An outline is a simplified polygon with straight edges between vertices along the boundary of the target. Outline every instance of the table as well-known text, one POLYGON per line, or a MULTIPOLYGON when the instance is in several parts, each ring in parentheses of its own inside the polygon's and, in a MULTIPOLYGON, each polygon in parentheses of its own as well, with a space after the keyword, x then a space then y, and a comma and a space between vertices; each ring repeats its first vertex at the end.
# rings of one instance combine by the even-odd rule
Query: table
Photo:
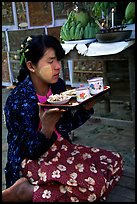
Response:
MULTIPOLYGON (((110 60, 116 61, 117 60, 127 60, 128 62, 129 75, 130 87, 131 106, 132 112, 132 119, 134 127, 135 127, 135 40, 131 40, 126 42, 126 41, 111 43, 104 43, 94 42, 88 45, 82 44, 62 44, 63 49, 64 48, 66 55, 65 60, 81 59, 85 59, 89 57, 93 58, 94 59, 100 59, 104 61, 104 74, 107 70, 107 61, 110 60)), ((108 99, 106 101, 106 110, 108 110, 109 112, 110 107, 110 103, 108 99)), ((104 84, 107 85, 107 77, 105 77, 104 80, 104 84)))

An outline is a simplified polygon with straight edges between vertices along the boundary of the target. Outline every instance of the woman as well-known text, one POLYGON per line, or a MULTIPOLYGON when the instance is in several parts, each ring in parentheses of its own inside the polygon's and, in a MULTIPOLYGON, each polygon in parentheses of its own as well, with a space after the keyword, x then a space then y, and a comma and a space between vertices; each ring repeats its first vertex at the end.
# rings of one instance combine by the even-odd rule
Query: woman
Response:
POLYGON ((69 137, 69 132, 83 124, 90 118, 94 111, 91 103, 88 103, 74 111, 68 110, 67 111, 57 108, 45 110, 38 106, 38 102, 44 103, 51 94, 59 94, 66 90, 64 81, 59 76, 61 67, 60 60, 64 58, 65 53, 59 41, 54 37, 46 35, 39 35, 27 37, 21 46, 20 54, 21 60, 21 68, 18 79, 18 83, 16 87, 10 94, 7 100, 4 108, 8 133, 7 137, 8 145, 8 156, 5 170, 6 180, 6 189, 2 193, 2 198, 3 202, 21 202, 25 201, 42 202, 60 202, 89 201, 87 202, 97 201, 105 197, 109 191, 113 188, 120 178, 122 171, 122 157, 117 153, 105 150, 79 145, 73 145, 69 137))

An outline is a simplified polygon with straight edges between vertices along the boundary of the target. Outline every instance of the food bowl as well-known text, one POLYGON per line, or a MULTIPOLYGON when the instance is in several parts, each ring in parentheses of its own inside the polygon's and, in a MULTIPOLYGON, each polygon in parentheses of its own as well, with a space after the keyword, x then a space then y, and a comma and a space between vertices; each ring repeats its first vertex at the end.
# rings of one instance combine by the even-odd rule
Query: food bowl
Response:
POLYGON ((121 31, 116 31, 110 32, 98 33, 96 34, 96 38, 98 41, 99 42, 103 43, 112 42, 116 42, 125 40, 130 38, 132 31, 133 30, 123 30, 121 31))

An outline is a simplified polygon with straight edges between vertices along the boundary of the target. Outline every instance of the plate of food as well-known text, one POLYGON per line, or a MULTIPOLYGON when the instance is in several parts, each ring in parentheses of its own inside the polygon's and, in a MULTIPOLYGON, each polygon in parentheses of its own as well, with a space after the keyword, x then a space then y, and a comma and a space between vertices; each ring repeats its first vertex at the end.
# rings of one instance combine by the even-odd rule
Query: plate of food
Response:
POLYGON ((52 95, 54 94, 50 95, 48 99, 47 98, 47 102, 53 104, 57 104, 62 105, 60 104, 65 104, 69 101, 71 97, 69 96, 64 95, 60 94, 58 94, 52 95))
POLYGON ((72 89, 65 91, 60 94, 63 96, 76 97, 76 89, 72 89))

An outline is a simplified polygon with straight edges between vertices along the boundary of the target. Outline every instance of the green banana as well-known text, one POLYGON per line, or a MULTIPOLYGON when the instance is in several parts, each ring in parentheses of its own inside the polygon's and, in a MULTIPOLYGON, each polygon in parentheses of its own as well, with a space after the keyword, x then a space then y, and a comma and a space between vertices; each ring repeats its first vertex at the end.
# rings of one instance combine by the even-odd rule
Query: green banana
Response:
POLYGON ((90 24, 90 22, 85 26, 84 31, 84 38, 86 39, 91 38, 95 38, 96 36, 96 28, 95 24, 91 22, 90 24))
POLYGON ((68 27, 67 29, 64 25, 63 27, 62 25, 60 33, 60 38, 65 41, 71 40, 70 33, 68 29, 68 27))
POLYGON ((88 27, 88 31, 89 29, 88 34, 88 38, 92 38, 92 28, 90 27, 88 27))
POLYGON ((63 27, 63 31, 67 39, 67 40, 71 40, 70 33, 70 31, 67 27, 63 27))
POLYGON ((63 29, 67 29, 65 30, 69 29, 69 23, 68 22, 63 25, 63 29))
POLYGON ((91 38, 92 34, 91 24, 89 22, 87 25, 88 32, 88 36, 86 37, 91 38))
POLYGON ((70 29, 70 34, 71 40, 74 40, 75 39, 74 35, 75 37, 75 27, 73 25, 70 29))
POLYGON ((84 28, 84 33, 83 36, 85 40, 86 38, 86 25, 84 28))
POLYGON ((74 39, 76 40, 80 39, 80 35, 78 34, 80 34, 81 24, 79 22, 76 27, 75 32, 74 39))
POLYGON ((91 31, 90 38, 95 38, 96 36, 96 27, 95 23, 92 23, 91 21, 91 30, 90 28, 91 31))
POLYGON ((67 41, 68 40, 67 37, 64 32, 62 28, 61 27, 60 35, 60 39, 64 40, 62 41, 67 41))
POLYGON ((81 38, 79 39, 83 39, 84 29, 85 28, 81 27, 79 37, 81 38))
POLYGON ((89 35, 88 32, 89 34, 88 26, 86 24, 84 31, 84 39, 87 39, 89 35))
POLYGON ((75 14, 73 10, 72 10, 69 15, 67 21, 71 21, 70 22, 74 20, 74 18, 75 14))
POLYGON ((71 40, 70 33, 69 29, 70 31, 69 26, 68 22, 67 22, 61 27, 61 31, 60 34, 62 38, 62 39, 66 41, 71 40))
POLYGON ((92 30, 90 22, 89 21, 87 25, 88 31, 88 38, 93 38, 91 37, 92 35, 92 30))

